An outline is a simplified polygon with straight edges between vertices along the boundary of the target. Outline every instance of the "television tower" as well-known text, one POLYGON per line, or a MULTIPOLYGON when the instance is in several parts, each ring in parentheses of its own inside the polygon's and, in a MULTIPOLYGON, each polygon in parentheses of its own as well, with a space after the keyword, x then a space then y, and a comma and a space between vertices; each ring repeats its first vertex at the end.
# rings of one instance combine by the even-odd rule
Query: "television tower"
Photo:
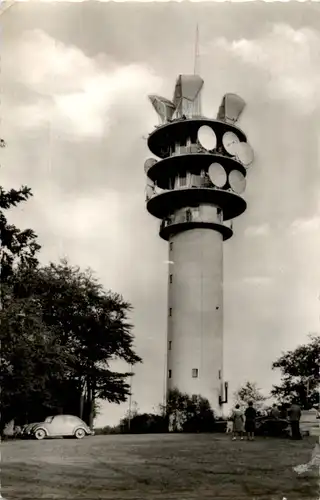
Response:
POLYGON ((148 147, 157 158, 149 158, 145 163, 145 172, 147 177, 146 204, 148 212, 160 220, 160 237, 168 241, 169 263, 168 282, 167 373, 167 391, 175 388, 190 395, 197 394, 207 398, 215 411, 221 413, 223 403, 227 402, 228 386, 223 377, 223 242, 233 235, 231 220, 246 211, 246 203, 241 195, 245 189, 247 168, 253 162, 253 152, 244 134, 235 124, 246 105, 242 98, 234 94, 225 94, 216 119, 204 117, 201 112, 201 93, 204 81, 197 74, 191 75, 180 75, 177 80, 172 101, 157 95, 150 95, 149 98, 162 123, 148 136, 148 147))

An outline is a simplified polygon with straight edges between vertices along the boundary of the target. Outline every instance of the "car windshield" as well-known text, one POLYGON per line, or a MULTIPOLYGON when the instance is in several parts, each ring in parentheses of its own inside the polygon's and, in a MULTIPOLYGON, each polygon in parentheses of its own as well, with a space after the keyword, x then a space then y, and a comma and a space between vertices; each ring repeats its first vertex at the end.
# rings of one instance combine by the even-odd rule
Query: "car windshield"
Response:
POLYGON ((53 416, 50 416, 46 418, 45 421, 47 423, 51 423, 53 419, 53 416))

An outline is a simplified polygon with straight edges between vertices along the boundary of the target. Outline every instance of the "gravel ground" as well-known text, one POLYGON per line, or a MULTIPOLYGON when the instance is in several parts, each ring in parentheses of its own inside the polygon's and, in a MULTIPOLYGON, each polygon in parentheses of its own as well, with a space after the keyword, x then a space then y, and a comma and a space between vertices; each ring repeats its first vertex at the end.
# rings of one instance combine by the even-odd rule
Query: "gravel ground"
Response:
POLYGON ((117 435, 88 437, 82 440, 61 439, 38 441, 15 441, 2 443, 2 495, 6 500, 75 499, 171 500, 234 499, 268 500, 319 499, 319 469, 299 475, 292 470, 293 465, 309 462, 316 438, 309 438, 296 442, 288 440, 258 438, 255 442, 231 441, 229 436, 212 434, 182 435, 161 435, 117 435))

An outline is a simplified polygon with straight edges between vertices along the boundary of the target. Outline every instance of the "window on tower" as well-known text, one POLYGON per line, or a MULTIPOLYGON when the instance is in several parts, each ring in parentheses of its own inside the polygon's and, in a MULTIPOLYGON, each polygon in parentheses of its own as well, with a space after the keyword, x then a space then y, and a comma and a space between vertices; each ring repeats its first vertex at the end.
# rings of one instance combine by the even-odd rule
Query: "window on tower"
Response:
POLYGON ((171 252, 173 249, 173 242, 170 242, 170 246, 169 247, 171 252))
POLYGON ((191 186, 194 187, 199 187, 201 182, 201 178, 200 175, 192 174, 191 181, 191 186))
POLYGON ((199 207, 193 207, 192 212, 192 213, 195 218, 200 216, 200 207, 198 206, 199 207))
POLYGON ((186 176, 180 176, 179 179, 179 186, 182 187, 186 186, 187 185, 187 181, 186 176))
POLYGON ((172 376, 172 371, 170 368, 168 371, 168 378, 171 378, 172 376))
POLYGON ((169 341, 168 344, 168 350, 171 350, 172 348, 172 341, 169 341))
POLYGON ((171 285, 173 281, 173 276, 171 273, 169 277, 170 283, 171 285))
POLYGON ((172 308, 169 308, 169 316, 172 316, 172 308))
POLYGON ((197 368, 193 368, 192 371, 192 378, 198 378, 198 370, 197 368))

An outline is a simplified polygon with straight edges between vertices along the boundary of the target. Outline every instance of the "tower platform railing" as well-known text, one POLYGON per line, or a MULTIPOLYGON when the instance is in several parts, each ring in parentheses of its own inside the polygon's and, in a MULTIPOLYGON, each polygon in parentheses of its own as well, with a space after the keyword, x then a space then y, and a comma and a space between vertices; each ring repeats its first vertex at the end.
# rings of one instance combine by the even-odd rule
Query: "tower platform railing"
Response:
POLYGON ((233 226, 232 221, 225 222, 224 224, 222 211, 217 207, 216 213, 204 215, 201 212, 201 207, 187 207, 167 217, 161 222, 159 234, 163 239, 168 240, 171 236, 187 229, 200 228, 204 228, 216 230, 222 234, 224 240, 231 238, 233 234, 233 226))
POLYGON ((197 182, 192 182, 188 184, 184 185, 176 186, 171 189, 164 189, 160 188, 156 185, 153 186, 153 192, 146 195, 146 202, 147 202, 151 199, 165 192, 171 192, 183 189, 189 189, 193 190, 194 189, 205 188, 220 189, 213 185, 208 176, 198 176, 197 182))

